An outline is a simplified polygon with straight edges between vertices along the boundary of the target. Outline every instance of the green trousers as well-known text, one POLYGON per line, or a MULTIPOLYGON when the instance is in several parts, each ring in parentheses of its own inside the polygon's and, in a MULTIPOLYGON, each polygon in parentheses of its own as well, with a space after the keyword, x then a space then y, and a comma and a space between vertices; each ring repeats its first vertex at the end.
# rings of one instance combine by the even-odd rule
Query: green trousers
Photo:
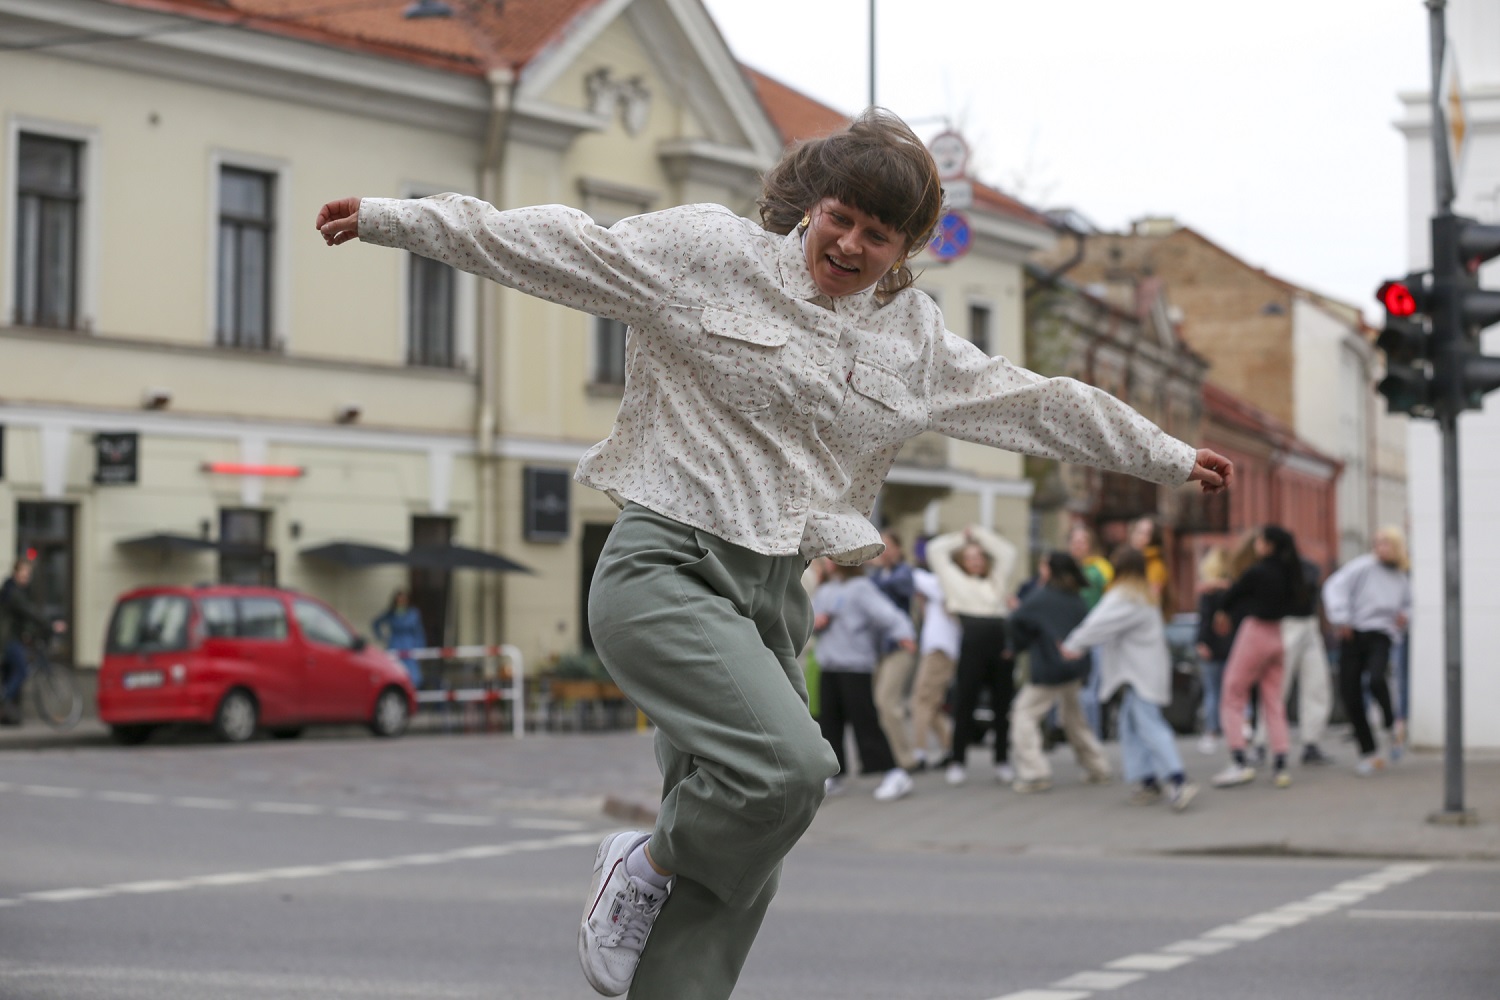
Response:
POLYGON ((589 621, 597 652, 616 683, 656 726, 656 753, 664 781, 663 798, 648 850, 658 866, 677 875, 671 894, 651 932, 629 995, 634 1000, 716 1000, 730 995, 776 888, 782 860, 810 824, 824 795, 823 781, 837 772, 835 756, 806 708, 807 695, 798 654, 811 635, 812 609, 799 580, 805 565, 799 556, 763 556, 631 503, 618 518, 604 549, 589 592, 589 621))

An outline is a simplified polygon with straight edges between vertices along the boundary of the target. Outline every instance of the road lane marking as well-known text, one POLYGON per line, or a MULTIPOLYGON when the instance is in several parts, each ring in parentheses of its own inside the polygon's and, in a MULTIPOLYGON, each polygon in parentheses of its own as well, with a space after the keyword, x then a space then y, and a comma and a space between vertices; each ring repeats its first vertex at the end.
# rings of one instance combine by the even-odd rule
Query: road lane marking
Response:
POLYGON ((341 817, 360 819, 370 819, 392 821, 406 820, 411 816, 408 812, 400 810, 358 807, 342 807, 335 810, 334 814, 341 817))
POLYGON ((1207 940, 1199 938, 1180 941, 1160 949, 1163 953, 1174 954, 1184 954, 1198 956, 1206 956, 1218 954, 1236 947, 1239 942, 1219 939, 1207 940))
POLYGON ((124 804, 159 804, 163 801, 163 797, 156 794, 115 791, 102 791, 96 794, 101 801, 124 804))
MULTIPOLYGON (((1393 864, 1358 878, 1346 880, 1303 899, 1205 931, 1196 938, 1180 940, 1156 951, 1132 954, 1102 964, 1102 969, 1086 970, 1054 982, 1051 988, 1022 990, 997 997, 992 1000, 1086 1000, 1099 991, 1112 990, 1147 979, 1148 974, 1168 972, 1203 958, 1208 958, 1335 911, 1433 871, 1435 865, 1422 863, 1393 864)), ((1500 920, 1500 913, 1419 911, 1349 910, 1349 916, 1373 919, 1421 919, 1461 921, 1500 920)))
POLYGON ((75 788, 39 785, 22 785, 19 790, 25 794, 41 797, 62 798, 80 798, 83 794, 82 790, 75 788))
POLYGON ((1109 972, 1095 970, 1076 974, 1052 984, 1053 988, 1070 989, 1110 990, 1119 988, 1145 978, 1145 972, 1109 972))
POLYGON ((1500 912, 1486 911, 1416 911, 1394 910, 1349 910, 1348 917, 1360 919, 1431 921, 1474 922, 1500 921, 1500 912))
POLYGON ((456 814, 427 814, 421 817, 423 822, 442 825, 475 826, 487 826, 494 825, 497 821, 495 817, 487 816, 456 814))
POLYGON ((1170 971, 1194 961, 1194 956, 1175 954, 1149 953, 1140 953, 1105 963, 1105 969, 1149 972, 1170 971))
MULTIPOLYGON (((109 790, 94 790, 48 785, 16 785, 0 782, 0 792, 14 791, 39 797, 76 800, 90 797, 105 802, 136 805, 168 805, 176 807, 223 811, 245 810, 268 815, 334 816, 342 818, 389 821, 414 821, 438 825, 479 828, 495 826, 503 821, 500 816, 479 814, 434 813, 416 814, 408 810, 373 807, 336 807, 312 803, 267 801, 241 802, 219 797, 189 796, 168 797, 158 794, 109 790)), ((508 821, 513 828, 546 831, 569 832, 591 829, 591 824, 574 820, 520 817, 508 821)))
POLYGON ((251 811, 263 813, 295 815, 319 815, 325 812, 325 808, 314 804, 271 802, 255 802, 250 804, 251 811))
MULTIPOLYGON (((263 883, 279 880, 292 880, 497 858, 517 854, 597 844, 598 838, 591 832, 563 834, 552 838, 472 846, 448 851, 400 855, 385 859, 360 859, 316 865, 286 866, 255 871, 214 873, 171 880, 156 880, 30 892, 10 899, 0 899, 0 907, 12 907, 24 903, 56 903, 105 898, 125 894, 144 894, 183 891, 196 888, 222 888, 263 883)), ((1060 997, 1043 997, 1038 1000, 1068 1000, 1060 997)))

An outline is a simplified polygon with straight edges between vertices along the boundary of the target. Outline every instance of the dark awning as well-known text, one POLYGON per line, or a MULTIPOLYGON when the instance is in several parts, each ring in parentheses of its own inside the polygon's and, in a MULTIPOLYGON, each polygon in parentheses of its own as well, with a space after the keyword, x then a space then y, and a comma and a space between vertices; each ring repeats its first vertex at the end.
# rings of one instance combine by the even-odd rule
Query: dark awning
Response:
POLYGON ((406 563, 415 568, 438 570, 472 569, 493 572, 507 572, 532 573, 531 569, 498 554, 458 545, 427 545, 412 547, 406 555, 406 563))
POLYGON ((157 552, 199 551, 214 550, 218 548, 215 542, 201 537, 168 533, 155 533, 126 539, 122 539, 117 542, 119 546, 157 552))
POLYGON ((326 543, 301 550, 300 555, 307 558, 347 568, 359 568, 378 565, 407 563, 406 555, 398 551, 371 544, 345 541, 326 543))

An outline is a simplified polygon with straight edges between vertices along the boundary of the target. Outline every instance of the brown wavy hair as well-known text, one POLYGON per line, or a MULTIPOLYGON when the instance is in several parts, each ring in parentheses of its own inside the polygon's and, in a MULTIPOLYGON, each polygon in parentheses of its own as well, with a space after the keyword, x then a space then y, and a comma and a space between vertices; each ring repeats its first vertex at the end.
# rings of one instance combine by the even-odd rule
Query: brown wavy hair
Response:
MULTIPOLYGON (((782 235, 790 234, 816 202, 831 196, 892 226, 908 240, 907 256, 930 242, 941 212, 942 190, 935 163, 922 141, 897 115, 883 108, 871 107, 840 131, 793 145, 764 177, 759 205, 763 228, 782 235)), ((915 277, 903 256, 899 269, 881 277, 875 288, 883 302, 914 283, 915 277)))

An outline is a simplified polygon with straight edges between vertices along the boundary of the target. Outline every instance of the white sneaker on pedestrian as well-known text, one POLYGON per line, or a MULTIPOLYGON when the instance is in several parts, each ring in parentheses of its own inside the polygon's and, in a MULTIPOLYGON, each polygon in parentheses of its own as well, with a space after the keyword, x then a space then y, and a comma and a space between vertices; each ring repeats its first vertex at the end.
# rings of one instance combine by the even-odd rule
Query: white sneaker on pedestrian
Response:
POLYGON ((964 784, 967 776, 965 766, 955 762, 949 764, 945 771, 945 782, 951 786, 956 786, 964 784))
POLYGON ((1180 812, 1186 809, 1196 796, 1199 790, 1198 786, 1190 781, 1172 786, 1168 794, 1170 806, 1173 811, 1180 812))
POLYGON ((1013 784, 1016 780, 1017 776, 1014 767, 1008 763, 996 764, 995 771, 996 780, 1003 784, 1013 784))
POLYGON ((842 795, 846 789, 843 779, 836 776, 825 778, 824 790, 825 788, 825 797, 834 797, 842 795))
POLYGON ((887 772, 879 785, 874 791, 873 796, 877 801, 884 802, 893 801, 904 797, 912 792, 914 788, 914 782, 908 772, 900 768, 893 768, 887 772))
POLYGON ((1232 762, 1212 778, 1212 784, 1218 788, 1231 787, 1250 783, 1254 780, 1256 773, 1255 768, 1232 762))
POLYGON ((1211 733, 1204 733, 1199 738, 1197 744, 1197 748, 1200 753, 1207 755, 1211 755, 1218 752, 1218 741, 1216 736, 1211 733))
POLYGON ((1361 758, 1355 767, 1355 773, 1362 777, 1372 776, 1384 770, 1386 766, 1385 760, 1377 754, 1372 754, 1361 758))
POLYGON ((649 832, 625 831, 608 835, 603 839, 596 855, 590 892, 579 931, 579 957, 585 976, 596 991, 604 996, 619 996, 629 989, 648 935, 671 890, 659 888, 626 873, 626 859, 634 849, 649 839, 649 832))

